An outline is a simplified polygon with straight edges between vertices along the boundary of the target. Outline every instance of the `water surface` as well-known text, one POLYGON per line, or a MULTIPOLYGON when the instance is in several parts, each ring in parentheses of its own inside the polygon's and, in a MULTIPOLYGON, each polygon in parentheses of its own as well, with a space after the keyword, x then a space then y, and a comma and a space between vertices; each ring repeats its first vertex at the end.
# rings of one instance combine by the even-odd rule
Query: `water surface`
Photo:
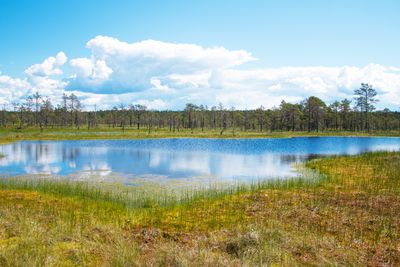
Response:
POLYGON ((301 137, 296 138, 246 139, 161 139, 127 140, 41 141, 24 141, 0 146, 0 152, 6 156, 0 160, 0 175, 5 176, 12 176, 28 174, 52 174, 56 175, 85 174, 93 174, 105 176, 116 173, 132 177, 190 178, 195 177, 203 177, 225 179, 253 179, 297 176, 292 164, 302 162, 314 156, 346 154, 353 155, 368 151, 387 151, 400 150, 400 138, 369 137, 301 137))

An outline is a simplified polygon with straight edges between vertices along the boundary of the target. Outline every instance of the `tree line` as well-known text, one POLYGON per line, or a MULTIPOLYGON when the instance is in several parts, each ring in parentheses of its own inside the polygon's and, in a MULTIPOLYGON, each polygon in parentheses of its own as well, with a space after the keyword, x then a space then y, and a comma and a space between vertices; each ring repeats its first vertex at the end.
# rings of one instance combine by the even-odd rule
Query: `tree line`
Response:
POLYGON ((30 96, 24 101, 20 103, 12 103, 11 109, 3 108, 0 113, 0 126, 5 127, 16 127, 20 129, 28 127, 38 127, 42 129, 61 127, 91 128, 106 127, 120 128, 124 130, 128 128, 144 129, 150 132, 155 129, 163 128, 173 132, 184 130, 196 131, 217 130, 222 134, 229 130, 233 135, 237 131, 257 131, 261 132, 272 131, 364 131, 380 130, 389 131, 400 130, 400 113, 385 109, 377 111, 374 106, 378 102, 376 90, 370 85, 362 83, 360 88, 354 90, 354 99, 345 99, 328 104, 316 96, 311 96, 298 103, 290 103, 283 100, 278 107, 267 109, 262 106, 252 110, 238 110, 233 107, 227 108, 221 104, 210 108, 203 105, 187 104, 183 111, 167 111, 149 110, 145 105, 135 104, 121 104, 109 110, 97 110, 85 111, 78 97, 73 94, 63 95, 60 104, 54 106, 49 98, 36 93, 30 96))

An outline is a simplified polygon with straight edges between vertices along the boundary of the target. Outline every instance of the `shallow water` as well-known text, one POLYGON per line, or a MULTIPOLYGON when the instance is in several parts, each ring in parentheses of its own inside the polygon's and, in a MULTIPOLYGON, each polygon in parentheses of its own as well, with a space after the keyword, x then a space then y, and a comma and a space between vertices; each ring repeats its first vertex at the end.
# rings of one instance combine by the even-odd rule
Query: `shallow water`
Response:
POLYGON ((24 141, 0 146, 0 152, 6 156, 0 160, 0 175, 5 176, 12 176, 28 174, 52 174, 56 175, 85 174, 93 174, 103 176, 115 173, 133 177, 152 178, 156 177, 167 178, 197 178, 201 177, 210 178, 250 180, 264 178, 270 178, 294 176, 299 175, 294 171, 293 164, 305 161, 311 157, 324 155, 343 154, 353 155, 368 151, 387 151, 400 150, 400 138, 369 137, 301 137, 297 138, 251 139, 161 139, 131 140, 48 141, 24 141))

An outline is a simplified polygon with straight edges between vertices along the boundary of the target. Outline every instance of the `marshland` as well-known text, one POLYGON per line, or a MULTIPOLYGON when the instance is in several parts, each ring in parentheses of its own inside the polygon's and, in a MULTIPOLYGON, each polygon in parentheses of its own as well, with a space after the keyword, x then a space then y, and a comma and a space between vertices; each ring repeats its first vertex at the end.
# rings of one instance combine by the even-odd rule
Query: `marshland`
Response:
MULTIPOLYGON (((290 137, 296 133, 284 132, 262 138, 209 139, 195 138, 155 138, 147 133, 131 134, 132 138, 104 140, 105 128, 97 132, 102 139, 64 141, 68 130, 38 132, 38 135, 58 137, 39 141, 20 141, 2 144, 1 168, 4 177, 0 181, 0 263, 5 266, 24 266, 27 262, 35 266, 92 266, 99 265, 122 266, 171 266, 340 265, 396 265, 400 263, 400 190, 400 142, 398 137, 378 137, 371 133, 361 133, 359 137, 325 137, 333 133, 300 133, 298 137, 290 137), (83 162, 108 162, 85 170, 83 162), (283 172, 273 172, 274 163, 283 172), (240 162, 245 166, 250 164, 251 168, 240 169, 240 162), (171 167, 181 165, 178 171, 171 167), (119 166, 126 166, 125 173, 119 166), (254 173, 266 175, 254 177, 254 173)), ((30 140, 31 130, 19 131, 20 138, 30 140)), ((9 132, 2 136, 6 142, 13 133, 9 132)), ((188 136, 197 137, 195 133, 187 132, 188 136)), ((70 139, 76 139, 77 129, 70 139)), ((386 135, 397 136, 394 131, 386 135)))
POLYGON ((400 1, 386 0, 377 1, 257 0, 238 1, 124 0, 113 1, 39 0, 0 0, 0 267, 62 266, 117 267, 140 266, 192 267, 315 266, 365 266, 400 267, 400 34, 400 1))

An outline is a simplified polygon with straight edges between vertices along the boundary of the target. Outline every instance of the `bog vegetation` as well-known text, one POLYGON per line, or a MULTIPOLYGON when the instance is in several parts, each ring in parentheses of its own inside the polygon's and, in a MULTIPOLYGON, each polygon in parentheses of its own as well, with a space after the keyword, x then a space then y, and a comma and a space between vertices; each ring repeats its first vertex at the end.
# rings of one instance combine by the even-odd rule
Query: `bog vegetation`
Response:
POLYGON ((356 97, 352 100, 346 99, 328 104, 317 97, 312 96, 299 103, 290 103, 282 101, 278 108, 266 109, 262 106, 254 110, 237 110, 233 107, 225 107, 221 104, 217 107, 209 107, 201 105, 187 104, 183 111, 165 111, 149 110, 145 105, 122 103, 110 110, 99 110, 95 107, 86 107, 85 112, 79 99, 74 94, 64 95, 58 105, 53 105, 50 99, 36 93, 20 103, 14 103, 8 109, 4 107, 0 114, 0 123, 3 127, 12 126, 20 129, 30 127, 39 127, 43 129, 62 127, 70 127, 91 129, 105 126, 122 129, 133 128, 145 130, 150 132, 156 129, 165 129, 172 133, 177 133, 187 130, 193 132, 218 131, 221 136, 229 130, 229 134, 235 135, 235 131, 271 132, 278 131, 302 131, 315 132, 331 130, 342 131, 389 131, 400 130, 400 113, 386 109, 375 111, 375 104, 378 100, 376 96, 376 91, 370 84, 362 84, 360 88, 354 91, 356 97))
POLYGON ((145 186, 129 187, 97 183, 62 181, 43 179, 12 178, 0 180, 0 266, 7 266, 62 266, 275 266, 321 265, 332 266, 398 266, 400 262, 400 152, 379 152, 350 157, 341 156, 318 159, 307 163, 305 167, 309 170, 302 179, 280 180, 228 187, 212 186, 208 188, 191 190, 186 187, 181 191, 163 186, 145 186))

